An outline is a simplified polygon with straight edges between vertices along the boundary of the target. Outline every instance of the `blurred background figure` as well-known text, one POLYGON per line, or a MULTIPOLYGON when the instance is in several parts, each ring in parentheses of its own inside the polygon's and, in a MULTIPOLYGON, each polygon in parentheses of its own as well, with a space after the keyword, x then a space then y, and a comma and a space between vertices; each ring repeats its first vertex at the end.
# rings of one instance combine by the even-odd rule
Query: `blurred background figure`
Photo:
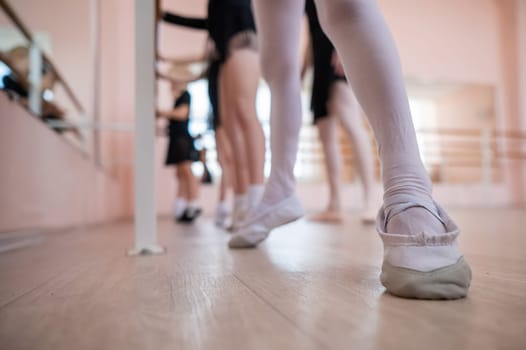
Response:
POLYGON ((169 141, 165 163, 168 166, 175 166, 175 176, 177 180, 177 193, 173 208, 173 216, 177 221, 191 223, 201 214, 201 208, 199 208, 197 203, 199 188, 199 182, 193 173, 191 166, 193 162, 200 160, 200 156, 194 145, 194 139, 189 133, 188 129, 190 110, 191 97, 189 93, 186 89, 186 83, 172 81, 172 92, 175 100, 173 109, 169 111, 158 111, 158 116, 163 117, 168 119, 168 125, 167 132, 169 141))
MULTIPOLYGON (((231 229, 235 231, 250 210, 254 209, 261 199, 263 193, 265 142, 263 131, 257 117, 255 105, 256 95, 260 77, 258 59, 255 25, 251 8, 250 0, 230 0, 226 1, 210 0, 208 4, 208 14, 206 19, 200 19, 183 17, 173 13, 165 12, 162 17, 165 21, 173 24, 184 25, 194 28, 207 29, 210 36, 214 43, 217 54, 217 59, 212 67, 212 72, 218 75, 219 114, 230 143, 232 152, 232 172, 233 186, 235 195, 231 229)), ((221 139, 218 148, 222 147, 225 142, 221 139)))
POLYGON ((312 221, 333 222, 342 222, 341 193, 341 153, 339 133, 339 125, 342 125, 347 139, 352 145, 355 166, 362 186, 362 213, 361 218, 364 223, 374 223, 377 208, 373 205, 372 197, 374 178, 374 168, 373 151, 359 105, 347 81, 338 56, 333 46, 321 28, 315 5, 313 0, 306 0, 306 12, 308 17, 313 66, 314 70, 311 99, 311 107, 323 150, 326 171, 329 187, 329 201, 325 211, 309 216, 312 221))
MULTIPOLYGON (((193 81, 203 78, 207 79, 208 87, 208 97, 211 109, 210 111, 209 126, 214 132, 217 161, 221 169, 221 175, 218 192, 218 201, 215 213, 215 223, 218 227, 225 228, 229 228, 231 223, 231 206, 227 201, 229 192, 232 190, 233 162, 231 145, 220 117, 219 112, 219 95, 218 91, 220 62, 219 61, 213 43, 208 39, 204 55, 181 59, 173 59, 162 56, 158 56, 159 62, 164 62, 176 66, 183 66, 198 65, 207 67, 199 74, 192 76, 193 81)), ((208 168, 203 162, 205 174, 208 168)), ((187 20, 183 20, 181 23, 187 24, 187 20)), ((198 25, 203 21, 197 20, 198 25)))

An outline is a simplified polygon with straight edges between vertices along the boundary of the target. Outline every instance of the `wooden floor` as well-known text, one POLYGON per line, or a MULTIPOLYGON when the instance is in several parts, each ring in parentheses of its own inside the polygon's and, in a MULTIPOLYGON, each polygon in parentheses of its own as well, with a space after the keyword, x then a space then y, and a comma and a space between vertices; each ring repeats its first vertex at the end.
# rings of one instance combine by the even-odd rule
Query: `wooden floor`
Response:
POLYGON ((378 279, 382 247, 372 227, 361 227, 357 219, 349 215, 344 226, 322 225, 301 221, 276 231, 257 251, 231 251, 226 248, 227 234, 213 227, 210 219, 204 218, 194 227, 176 225, 168 219, 160 221, 160 241, 169 249, 165 255, 129 259, 123 252, 132 245, 132 224, 126 223, 48 234, 39 245, 0 254, 0 349, 269 349, 526 349, 526 210, 457 210, 452 213, 463 229, 461 243, 474 272, 472 288, 468 299, 446 302, 415 301, 399 299, 386 294, 378 279))

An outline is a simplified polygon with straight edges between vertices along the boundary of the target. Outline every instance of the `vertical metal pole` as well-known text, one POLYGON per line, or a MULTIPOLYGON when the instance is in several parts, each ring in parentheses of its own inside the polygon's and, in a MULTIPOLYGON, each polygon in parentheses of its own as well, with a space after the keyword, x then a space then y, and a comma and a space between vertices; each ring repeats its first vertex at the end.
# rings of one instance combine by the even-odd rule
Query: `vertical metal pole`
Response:
POLYGON ((145 254, 159 254, 165 250, 157 242, 155 187, 154 149, 155 139, 155 44, 154 46, 156 21, 154 0, 135 0, 135 141, 135 167, 135 248, 130 251, 130 255, 145 254))
POLYGON ((30 85, 29 98, 29 106, 30 110, 38 116, 42 115, 41 114, 41 92, 42 70, 42 55, 39 48, 37 44, 31 43, 29 54, 29 61, 30 65, 29 80, 30 85))

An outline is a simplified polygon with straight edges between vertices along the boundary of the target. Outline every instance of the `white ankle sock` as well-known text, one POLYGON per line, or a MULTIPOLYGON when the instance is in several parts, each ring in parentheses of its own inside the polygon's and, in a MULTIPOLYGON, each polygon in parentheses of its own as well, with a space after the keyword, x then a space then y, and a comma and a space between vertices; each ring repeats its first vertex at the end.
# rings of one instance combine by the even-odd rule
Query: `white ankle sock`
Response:
POLYGON ((232 223, 234 227, 237 227, 245 218, 248 208, 248 195, 246 194, 236 194, 234 197, 234 206, 233 210, 232 223))
POLYGON ((246 194, 236 194, 234 197, 234 211, 242 211, 246 210, 248 203, 248 195, 246 194))
POLYGON ((184 198, 178 197, 174 202, 173 206, 172 213, 175 217, 179 217, 183 215, 184 211, 185 210, 187 206, 187 202, 184 198))
POLYGON ((255 208, 260 202, 263 196, 264 190, 264 185, 262 184, 258 184, 256 185, 251 185, 249 186, 248 197, 248 206, 249 210, 251 210, 255 208))
POLYGON ((229 211, 229 207, 226 201, 222 201, 218 203, 216 210, 219 213, 224 213, 228 214, 230 210, 229 211))
POLYGON ((215 223, 216 225, 222 228, 226 228, 228 225, 228 223, 230 215, 230 210, 226 202, 224 201, 223 201, 218 203, 216 210, 215 223))

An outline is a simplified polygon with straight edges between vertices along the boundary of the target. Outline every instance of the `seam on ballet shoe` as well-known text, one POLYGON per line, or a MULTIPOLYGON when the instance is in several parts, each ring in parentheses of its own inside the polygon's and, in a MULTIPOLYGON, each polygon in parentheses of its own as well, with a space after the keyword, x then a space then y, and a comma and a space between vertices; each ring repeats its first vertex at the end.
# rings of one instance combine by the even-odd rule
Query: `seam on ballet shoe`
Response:
POLYGON ((435 268, 431 270, 427 271, 422 271, 410 268, 398 266, 392 264, 388 261, 384 261, 382 264, 382 271, 386 268, 393 268, 404 273, 410 274, 418 276, 432 276, 443 271, 451 271, 453 272, 464 268, 463 264, 467 264, 463 255, 461 255, 454 263, 447 265, 435 268))
POLYGON ((457 229, 456 231, 450 232, 443 234, 438 235, 434 234, 428 234, 424 232, 416 235, 405 235, 391 234, 380 232, 379 233, 384 243, 389 246, 445 246, 452 245, 460 233, 457 229))

